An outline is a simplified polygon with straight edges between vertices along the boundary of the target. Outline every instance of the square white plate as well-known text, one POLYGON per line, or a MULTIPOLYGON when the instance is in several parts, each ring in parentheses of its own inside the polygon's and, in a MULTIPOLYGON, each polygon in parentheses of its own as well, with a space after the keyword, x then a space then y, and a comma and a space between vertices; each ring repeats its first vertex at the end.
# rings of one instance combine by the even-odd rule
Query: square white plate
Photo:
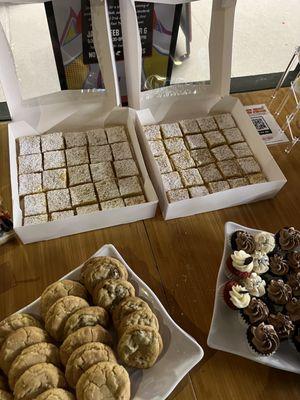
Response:
MULTIPOLYGON (((204 354, 203 350, 199 344, 188 334, 181 329, 171 318, 153 291, 133 272, 113 245, 109 244, 100 248, 93 256, 109 256, 114 257, 121 261, 128 269, 129 279, 136 289, 136 295, 142 298, 148 302, 158 318, 160 326, 160 333, 163 339, 164 347, 163 351, 155 365, 151 368, 146 370, 128 369, 130 375, 132 392, 131 397, 134 400, 165 400, 182 379, 202 358, 204 354)), ((17 312, 27 312, 39 315, 39 310, 40 298, 17 312)), ((69 279, 78 280, 82 265, 76 269, 60 279, 69 279)))
POLYGON ((225 225, 225 238, 223 256, 220 267, 217 280, 216 291, 213 315, 207 342, 209 347, 235 354, 262 364, 275 368, 300 374, 300 361, 299 354, 296 350, 293 344, 288 341, 282 342, 278 351, 273 355, 268 357, 255 355, 249 350, 246 337, 246 332, 247 328, 242 326, 238 319, 239 312, 230 309, 224 302, 220 293, 219 289, 228 279, 225 274, 225 265, 227 259, 232 252, 230 242, 230 238, 233 232, 237 230, 244 230, 252 234, 260 233, 260 230, 251 229, 228 221, 225 225))

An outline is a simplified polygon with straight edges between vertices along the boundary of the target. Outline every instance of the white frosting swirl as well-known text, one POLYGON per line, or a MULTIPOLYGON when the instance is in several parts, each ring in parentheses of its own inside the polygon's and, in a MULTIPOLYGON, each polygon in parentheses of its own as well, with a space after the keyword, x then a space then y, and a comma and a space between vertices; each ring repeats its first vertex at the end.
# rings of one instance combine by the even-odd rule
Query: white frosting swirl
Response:
POLYGON ((230 299, 234 306, 240 309, 245 308, 249 305, 251 299, 250 295, 244 287, 240 285, 234 285, 229 293, 230 295, 230 299))
POLYGON ((265 293, 265 289, 266 283, 259 275, 255 273, 251 273, 250 277, 247 278, 243 280, 243 286, 244 284, 246 290, 250 293, 251 296, 260 297, 264 295, 265 293))
POLYGON ((256 253, 252 254, 253 260, 253 272, 254 272, 260 275, 266 273, 269 269, 269 258, 267 254, 263 253, 260 251, 256 251, 254 252, 256 253))
POLYGON ((233 251, 235 252, 231 255, 232 263, 233 267, 242 272, 246 272, 250 273, 252 271, 253 267, 253 263, 252 260, 249 264, 245 264, 246 259, 250 258, 251 256, 243 250, 239 250, 241 251, 233 251))
POLYGON ((267 232, 258 232, 254 237, 256 244, 256 250, 257 250, 265 254, 266 254, 274 250, 275 246, 275 240, 273 235, 267 232))

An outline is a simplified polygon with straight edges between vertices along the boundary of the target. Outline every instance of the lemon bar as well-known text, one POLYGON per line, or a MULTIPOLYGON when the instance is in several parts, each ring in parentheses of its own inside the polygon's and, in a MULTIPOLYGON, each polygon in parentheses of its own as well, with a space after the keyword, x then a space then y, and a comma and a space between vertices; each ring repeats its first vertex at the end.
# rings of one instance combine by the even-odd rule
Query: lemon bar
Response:
POLYGON ((177 171, 173 171, 175 172, 172 172, 164 174, 161 175, 165 191, 169 191, 173 189, 176 189, 183 188, 183 184, 180 176, 178 172, 177 171))
POLYGON ((113 154, 114 160, 121 160, 128 159, 132 158, 132 154, 129 143, 127 142, 122 142, 118 143, 115 143, 111 145, 112 152, 113 154))
POLYGON ((193 135, 188 135, 186 136, 186 140, 190 149, 192 150, 196 149, 207 148, 207 144, 204 138, 203 134, 195 134, 193 135))
POLYGON ((218 129, 216 122, 212 116, 205 116, 207 117, 202 117, 197 119, 197 121, 201 131, 202 132, 214 131, 218 129))
POLYGON ((88 205, 76 207, 76 211, 77 215, 89 214, 95 212, 99 211, 99 205, 97 204, 90 204, 92 205, 88 205))
POLYGON ((261 170, 260 166, 257 162, 254 157, 248 157, 244 158, 240 158, 236 160, 239 164, 242 170, 246 175, 261 172, 261 170))
POLYGON ((88 184, 84 184, 76 186, 70 188, 71 199, 72 203, 73 206, 86 205, 88 204, 97 202, 94 186, 92 183, 86 183, 88 184))
POLYGON ((117 178, 120 178, 132 176, 139 175, 139 172, 136 164, 134 160, 132 159, 128 159, 124 160, 114 161, 114 166, 117 178))
POLYGON ((39 154, 35 154, 20 156, 18 157, 19 165, 19 174, 28 174, 33 173, 40 172, 43 170, 42 165, 42 155, 40 152, 39 154))
POLYGON ((78 147, 82 147, 87 145, 87 141, 86 134, 83 132, 68 132, 64 133, 65 143, 66 141, 66 147, 69 148, 78 147))
POLYGON ((199 172, 198 169, 194 168, 190 169, 188 169, 180 171, 181 176, 183 183, 185 187, 193 186, 197 186, 203 184, 203 181, 199 172))
POLYGON ((200 132, 200 129, 198 124, 196 120, 194 119, 187 119, 179 121, 179 124, 183 133, 185 134, 196 133, 200 132))
POLYGON ((102 181, 95 183, 95 185, 99 200, 101 202, 115 198, 120 197, 120 193, 117 185, 115 181, 116 180, 110 179, 112 180, 107 179, 102 181))
POLYGON ((115 127, 110 127, 105 129, 107 135, 108 143, 111 143, 109 144, 125 141, 127 141, 127 137, 125 127, 123 126, 113 126, 115 127))
POLYGON ((113 179, 115 175, 114 174, 114 170, 113 170, 111 162, 107 161, 108 162, 103 162, 92 164, 90 164, 90 168, 93 182, 96 182, 107 179, 113 179))
POLYGON ((159 156, 165 154, 165 149, 162 141, 158 140, 154 141, 149 141, 148 143, 151 151, 154 157, 155 156, 159 156))
POLYGON ((65 167, 66 165, 65 153, 62 149, 57 151, 52 151, 43 153, 44 169, 45 170, 59 168, 65 167))
POLYGON ((20 137, 18 138, 19 148, 19 153, 20 155, 24 155, 37 154, 41 152, 40 140, 40 136, 34 136, 36 135, 32 136, 28 136, 20 137))
POLYGON ((67 187, 67 175, 65 167, 60 169, 58 169, 43 171, 43 189, 47 191, 50 190, 58 189, 62 189, 67 187))
POLYGON ((232 145, 231 148, 237 158, 241 158, 249 156, 252 156, 253 154, 250 148, 246 142, 240 142, 242 143, 237 143, 232 145))
POLYGON ((47 198, 48 208, 50 213, 57 211, 63 211, 67 210, 71 208, 71 201, 69 189, 61 189, 57 190, 47 191, 47 198))
POLYGON ((242 176, 242 172, 241 169, 238 164, 235 160, 225 160, 227 161, 223 161, 217 162, 217 165, 223 176, 227 179, 227 178, 240 177, 242 176))
POLYGON ((23 225, 25 226, 30 225, 34 225, 43 223, 48 222, 48 215, 46 214, 39 214, 41 215, 29 216, 24 218, 24 222, 23 225))
POLYGON ((91 178, 89 166, 88 164, 84 164, 82 165, 70 167, 68 168, 69 186, 72 186, 91 182, 91 178))
POLYGON ((215 159, 212 155, 208 149, 198 149, 196 150, 192 150, 190 153, 196 164, 196 166, 201 166, 212 163, 216 160, 215 159))
POLYGON ((89 146, 104 145, 108 143, 107 140, 106 134, 104 129, 100 128, 95 129, 89 130, 87 132, 87 136, 88 144, 89 146))
POLYGON ((208 185, 211 192, 212 193, 214 193, 224 191, 230 189, 230 187, 227 181, 218 181, 214 182, 210 182, 208 185))
POLYGON ((41 140, 42 152, 60 150, 64 149, 64 144, 63 133, 61 132, 52 132, 54 133, 49 133, 41 135, 41 140))
POLYGON ((216 166, 215 164, 211 164, 201 167, 199 167, 199 171, 202 178, 205 183, 213 182, 215 181, 222 180, 223 178, 220 172, 216 166))
POLYGON ((19 196, 20 196, 42 192, 42 174, 40 173, 32 173, 34 174, 29 174, 19 175, 19 196))
POLYGON ((222 161, 232 159, 236 157, 228 145, 224 145, 213 148, 211 151, 212 153, 217 160, 218 161, 222 161))
POLYGON ((171 203, 183 200, 189 199, 189 193, 187 189, 174 189, 176 190, 171 190, 167 192, 167 196, 170 203, 171 203))
POLYGON ((83 147, 75 147, 67 149, 66 148, 66 153, 67 165, 70 166, 85 164, 89 163, 89 159, 87 149, 84 145, 83 147))
POLYGON ((237 127, 234 120, 230 113, 225 113, 223 114, 214 115, 214 117, 216 121, 219 128, 220 129, 225 129, 237 127))
POLYGON ((114 159, 113 158, 110 146, 108 145, 104 145, 100 146, 90 146, 89 148, 90 162, 93 163, 112 161, 114 159))
POLYGON ((162 138, 161 135, 160 130, 160 126, 158 125, 149 125, 143 127, 143 131, 147 140, 158 140, 162 138))
POLYGON ((31 216, 41 214, 45 214, 47 213, 47 209, 46 198, 45 193, 38 193, 40 194, 26 195, 24 198, 24 216, 31 216))
POLYGON ((67 210, 69 211, 64 211, 54 212, 50 215, 51 221, 63 220, 64 219, 69 217, 74 216, 74 211, 72 210, 67 210))
POLYGON ((127 206, 131 206, 141 204, 146 202, 146 200, 144 196, 142 195, 138 195, 140 196, 129 197, 124 199, 125 205, 127 206))
POLYGON ((115 199, 110 200, 103 202, 101 202, 100 205, 102 210, 107 210, 115 208, 121 208, 125 206, 122 198, 117 198, 115 199))
POLYGON ((140 182, 137 176, 132 176, 134 177, 130 177, 119 179, 118 182, 119 188, 121 196, 130 196, 142 194, 142 189, 140 183, 140 182))
POLYGON ((162 124, 161 127, 162 134, 165 139, 173 137, 181 137, 183 136, 180 128, 178 123, 169 123, 165 124, 162 124))
POLYGON ((188 190, 191 198, 198 197, 202 197, 208 195, 209 193, 208 188, 207 190, 206 186, 202 185, 203 186, 198 186, 190 187, 188 190))
POLYGON ((170 155, 181 152, 182 151, 187 150, 183 140, 182 138, 172 138, 164 140, 164 142, 166 149, 167 153, 170 155))
POLYGON ((171 159, 176 169, 180 170, 185 169, 191 168, 195 166, 195 163, 192 157, 191 156, 189 151, 186 150, 176 154, 171 155, 171 159))
POLYGON ((165 173, 170 172, 173 170, 169 159, 167 155, 165 153, 157 157, 155 157, 155 160, 159 169, 160 173, 165 173))
POLYGON ((263 174, 261 173, 255 173, 257 174, 249 175, 248 177, 250 184, 254 184, 267 182, 267 180, 263 174))
POLYGON ((244 141, 244 138, 241 132, 238 128, 231 128, 227 129, 224 129, 223 132, 228 144, 232 144, 242 142, 244 141))
POLYGON ((238 178, 228 179, 228 182, 231 188, 235 188, 244 186, 249 185, 249 180, 245 177, 241 177, 243 178, 238 178))
POLYGON ((217 131, 210 131, 212 132, 208 132, 204 133, 204 136, 209 146, 210 147, 212 148, 217 146, 222 145, 226 143, 225 137, 223 136, 221 132, 217 131))

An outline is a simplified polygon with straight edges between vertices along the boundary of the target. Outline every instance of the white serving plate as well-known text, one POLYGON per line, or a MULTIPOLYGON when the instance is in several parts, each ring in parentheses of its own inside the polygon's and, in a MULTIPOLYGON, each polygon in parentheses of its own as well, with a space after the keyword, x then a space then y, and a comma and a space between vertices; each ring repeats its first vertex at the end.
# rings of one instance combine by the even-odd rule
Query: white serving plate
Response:
POLYGON ((228 279, 225 274, 225 267, 226 261, 231 253, 230 235, 237 230, 244 230, 252 234, 260 233, 260 230, 253 229, 228 221, 225 225, 225 238, 223 256, 220 267, 217 280, 216 291, 213 315, 207 342, 208 346, 212 348, 232 353, 259 363, 275 368, 300 374, 300 361, 299 354, 296 350, 293 344, 288 341, 281 342, 279 350, 273 356, 263 356, 255 355, 249 350, 246 337, 246 333, 247 327, 243 327, 239 322, 238 317, 239 312, 230 309, 224 302, 220 293, 219 289, 228 279))
MULTIPOLYGON (((160 333, 162 337, 164 345, 163 351, 155 365, 148 370, 128 369, 131 381, 131 386, 132 390, 131 397, 132 400, 165 400, 182 379, 202 358, 204 354, 203 350, 199 344, 188 334, 181 329, 171 318, 155 294, 131 269, 113 245, 107 244, 100 248, 93 256, 109 256, 114 257, 121 261, 126 266, 129 275, 129 279, 136 289, 136 295, 142 298, 148 302, 158 318, 160 326, 160 333)), ((39 315, 40 297, 33 302, 17 312, 25 312, 39 315)), ((78 280, 83 264, 60 279, 69 279, 78 280)))

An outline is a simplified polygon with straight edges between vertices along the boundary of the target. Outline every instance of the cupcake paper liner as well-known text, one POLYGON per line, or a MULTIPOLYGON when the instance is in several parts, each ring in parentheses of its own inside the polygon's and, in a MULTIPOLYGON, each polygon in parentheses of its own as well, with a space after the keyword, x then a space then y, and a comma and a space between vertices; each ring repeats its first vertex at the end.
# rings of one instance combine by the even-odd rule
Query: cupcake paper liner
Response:
POLYGON ((257 357, 257 356, 264 357, 269 357, 273 355, 277 352, 278 348, 277 350, 267 354, 263 353, 260 353, 253 345, 251 340, 253 336, 251 332, 251 326, 249 326, 246 333, 247 338, 248 348, 251 353, 257 357))
POLYGON ((240 309, 238 313, 238 320, 241 326, 245 327, 249 327, 250 323, 249 319, 245 316, 243 310, 245 309, 240 309))

